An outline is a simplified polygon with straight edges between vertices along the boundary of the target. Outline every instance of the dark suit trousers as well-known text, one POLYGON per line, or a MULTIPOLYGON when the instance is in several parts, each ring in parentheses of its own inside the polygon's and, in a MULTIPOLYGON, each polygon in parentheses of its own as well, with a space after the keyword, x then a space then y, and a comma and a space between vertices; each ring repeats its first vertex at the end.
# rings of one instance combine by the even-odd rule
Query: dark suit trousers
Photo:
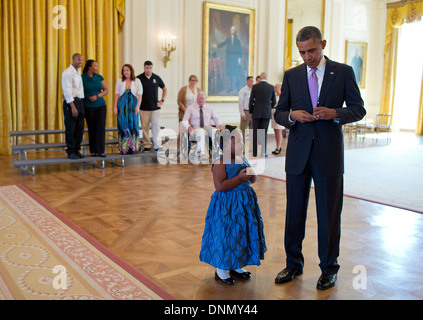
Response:
POLYGON ((267 137, 268 129, 270 121, 269 119, 261 118, 253 118, 253 155, 257 157, 257 152, 258 144, 262 144, 262 152, 267 153, 267 137), (259 131, 258 132, 259 129, 263 129, 259 131), (264 132, 264 137, 263 135, 264 132))
POLYGON ((323 274, 334 274, 338 272, 339 268, 337 261, 339 254, 341 213, 343 202, 343 175, 332 177, 326 177, 320 170, 317 164, 314 144, 313 144, 308 163, 304 172, 298 176, 287 174, 287 206, 285 232, 285 249, 287 257, 287 267, 295 269, 303 269, 304 259, 302 252, 302 243, 305 236, 305 229, 307 212, 311 183, 312 178, 314 182, 317 212, 318 232, 318 253, 320 261, 319 265, 323 274))
POLYGON ((78 117, 74 118, 72 115, 71 106, 64 101, 64 106, 63 104, 64 112, 65 133, 65 137, 67 148, 66 152, 69 154, 75 153, 75 152, 80 150, 84 132, 84 119, 85 115, 84 110, 84 104, 83 100, 75 100, 74 102, 75 106, 78 111, 78 117))

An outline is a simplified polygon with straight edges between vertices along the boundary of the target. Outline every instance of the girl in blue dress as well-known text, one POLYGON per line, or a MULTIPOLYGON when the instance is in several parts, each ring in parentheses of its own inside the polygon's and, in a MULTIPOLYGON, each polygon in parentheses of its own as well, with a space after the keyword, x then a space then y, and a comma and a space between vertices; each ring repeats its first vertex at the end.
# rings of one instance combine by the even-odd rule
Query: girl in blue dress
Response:
MULTIPOLYGON (((267 250, 265 242, 263 221, 255 192, 251 186, 258 178, 250 166, 247 159, 242 156, 243 142, 236 143, 236 138, 232 135, 223 148, 224 156, 230 152, 230 161, 218 160, 212 165, 213 179, 216 190, 211 198, 207 213, 200 254, 200 260, 216 268, 215 278, 230 286, 236 281, 231 275, 244 279, 250 279, 251 273, 242 268, 249 265, 260 265, 267 250)), ((235 133, 242 136, 238 129, 235 133)), ((229 131, 233 131, 235 127, 231 127, 229 131)))

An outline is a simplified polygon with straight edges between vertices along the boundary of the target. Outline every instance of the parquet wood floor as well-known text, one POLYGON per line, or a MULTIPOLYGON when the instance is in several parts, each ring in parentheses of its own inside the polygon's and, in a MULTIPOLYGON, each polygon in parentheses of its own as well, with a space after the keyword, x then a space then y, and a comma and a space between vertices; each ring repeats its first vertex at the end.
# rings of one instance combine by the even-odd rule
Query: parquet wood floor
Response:
POLYGON ((154 160, 137 159, 128 161, 125 168, 107 166, 105 170, 96 169, 88 165, 68 165, 37 168, 37 175, 31 176, 18 169, 10 168, 10 157, 0 157, 0 185, 21 184, 28 188, 100 242, 180 299, 239 300, 342 299, 423 299, 423 272, 421 268, 423 257, 423 215, 346 197, 344 201, 339 279, 336 287, 326 291, 318 291, 315 287, 320 273, 317 254, 317 235, 314 193, 311 194, 304 247, 305 265, 304 274, 292 282, 284 285, 275 285, 274 278, 285 265, 285 258, 283 242, 285 211, 285 182, 260 177, 254 186, 262 212, 268 249, 261 267, 246 267, 252 274, 252 279, 247 282, 238 281, 234 286, 228 287, 215 281, 213 268, 200 262, 198 258, 207 207, 214 189, 209 165, 160 165, 154 160))

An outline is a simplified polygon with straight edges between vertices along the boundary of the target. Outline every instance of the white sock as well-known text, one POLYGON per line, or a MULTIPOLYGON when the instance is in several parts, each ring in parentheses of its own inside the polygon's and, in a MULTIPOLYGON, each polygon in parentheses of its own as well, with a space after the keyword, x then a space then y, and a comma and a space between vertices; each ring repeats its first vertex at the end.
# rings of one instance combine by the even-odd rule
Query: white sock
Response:
POLYGON ((226 279, 230 277, 226 270, 224 270, 217 268, 216 271, 218 275, 221 279, 226 279))
POLYGON ((242 273, 247 272, 245 269, 241 268, 239 269, 233 270, 238 273, 242 273))

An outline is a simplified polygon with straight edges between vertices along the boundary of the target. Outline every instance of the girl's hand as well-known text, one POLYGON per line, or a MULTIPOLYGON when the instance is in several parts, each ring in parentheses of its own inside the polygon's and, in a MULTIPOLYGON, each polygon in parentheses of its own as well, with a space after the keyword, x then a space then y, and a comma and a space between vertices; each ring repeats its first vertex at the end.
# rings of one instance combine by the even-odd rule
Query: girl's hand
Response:
POLYGON ((247 167, 246 171, 248 175, 252 176, 256 175, 256 174, 255 170, 251 167, 247 167))
POLYGON ((255 170, 251 167, 247 167, 247 174, 249 175, 251 183, 254 184, 257 180, 257 174, 255 170))
POLYGON ((238 176, 241 180, 242 181, 248 181, 246 180, 250 179, 250 175, 248 174, 247 173, 247 169, 242 169, 239 174, 238 176))

